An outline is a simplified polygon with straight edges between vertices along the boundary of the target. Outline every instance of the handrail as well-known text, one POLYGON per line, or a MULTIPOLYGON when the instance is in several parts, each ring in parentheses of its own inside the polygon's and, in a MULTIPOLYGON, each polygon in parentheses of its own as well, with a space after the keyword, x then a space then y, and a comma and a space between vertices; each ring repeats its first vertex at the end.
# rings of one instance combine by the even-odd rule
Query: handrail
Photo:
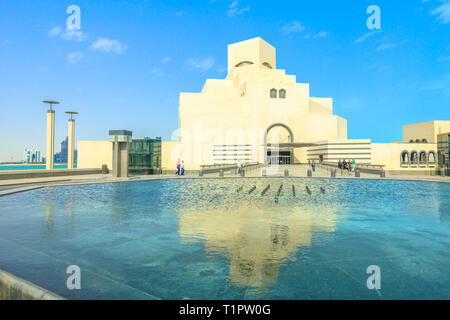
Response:
MULTIPOLYGON (((237 167, 237 162, 236 164, 232 163, 228 163, 230 164, 221 164, 203 165, 199 166, 203 169, 214 168, 229 167, 233 166, 237 167)), ((242 165, 243 167, 253 165, 259 164, 256 162, 252 162, 250 163, 242 163, 242 165)))
MULTIPOLYGON (((373 168, 377 169, 382 169, 387 166, 386 165, 372 164, 360 164, 356 163, 355 166, 358 167, 373 168)), ((338 164, 337 163, 333 163, 323 162, 318 164, 322 165, 327 166, 335 168, 337 168, 338 164)))
MULTIPOLYGON (((222 170, 225 172, 235 170, 237 169, 237 164, 230 164, 226 165, 219 166, 215 165, 202 165, 201 168, 204 174, 213 173, 214 173, 218 172, 222 170)), ((253 168, 254 166, 258 166, 258 163, 248 163, 246 164, 242 164, 242 169, 248 170, 249 168, 253 168)))

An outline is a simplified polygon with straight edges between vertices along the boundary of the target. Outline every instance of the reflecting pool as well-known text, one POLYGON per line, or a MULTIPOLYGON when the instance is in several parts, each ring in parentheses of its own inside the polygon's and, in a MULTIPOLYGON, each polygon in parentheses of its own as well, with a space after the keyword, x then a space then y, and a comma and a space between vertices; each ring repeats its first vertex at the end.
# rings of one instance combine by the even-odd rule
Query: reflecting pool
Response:
POLYGON ((69 299, 450 299, 450 184, 406 181, 282 178, 260 178, 234 179, 194 179, 129 182, 49 188, 0 197, 0 268, 39 285, 69 299), (81 290, 69 290, 66 285, 67 277, 66 270, 72 264, 81 268, 81 290), (381 274, 380 289, 368 290, 368 266, 379 266, 381 274))

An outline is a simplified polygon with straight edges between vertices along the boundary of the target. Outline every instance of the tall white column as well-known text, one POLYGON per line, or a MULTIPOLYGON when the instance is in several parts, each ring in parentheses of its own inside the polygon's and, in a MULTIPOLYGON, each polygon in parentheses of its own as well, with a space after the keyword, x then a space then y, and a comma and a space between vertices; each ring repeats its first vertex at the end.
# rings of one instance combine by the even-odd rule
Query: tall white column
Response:
POLYGON ((69 119, 68 126, 68 169, 73 169, 74 167, 74 155, 75 137, 75 133, 74 135, 75 129, 75 120, 73 119, 69 119))
POLYGON ((46 150, 46 169, 49 170, 53 170, 54 168, 54 159, 55 137, 55 111, 53 110, 48 110, 47 113, 47 129, 46 150))

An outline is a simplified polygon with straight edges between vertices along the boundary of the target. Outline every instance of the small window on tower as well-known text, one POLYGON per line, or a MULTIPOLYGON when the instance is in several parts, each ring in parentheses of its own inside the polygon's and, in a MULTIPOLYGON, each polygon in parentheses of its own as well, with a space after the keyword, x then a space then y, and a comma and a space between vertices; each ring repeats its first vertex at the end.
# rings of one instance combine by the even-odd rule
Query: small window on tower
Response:
POLYGON ((281 99, 285 99, 286 97, 286 90, 282 89, 279 91, 279 98, 281 99))
POLYGON ((234 67, 241 67, 249 65, 251 65, 254 63, 250 61, 244 61, 239 63, 234 67))
POLYGON ((277 90, 275 89, 271 89, 270 92, 270 98, 277 98, 277 90))

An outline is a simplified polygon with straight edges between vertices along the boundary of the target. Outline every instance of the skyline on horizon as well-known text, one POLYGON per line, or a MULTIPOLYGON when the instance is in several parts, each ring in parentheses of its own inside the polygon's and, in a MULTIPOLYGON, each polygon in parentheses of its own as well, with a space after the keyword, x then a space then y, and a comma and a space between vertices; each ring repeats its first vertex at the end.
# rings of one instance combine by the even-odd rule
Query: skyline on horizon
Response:
POLYGON ((259 36, 277 49, 277 68, 286 70, 286 74, 297 75, 297 82, 310 83, 311 96, 333 98, 335 114, 348 120, 348 139, 370 139, 374 142, 402 141, 402 125, 433 120, 450 120, 450 1, 416 0, 407 5, 383 1, 366 1, 356 4, 342 4, 326 1, 327 5, 280 0, 274 8, 265 1, 251 1, 205 0, 194 3, 185 1, 113 1, 103 4, 86 1, 35 2, 28 1, 3 1, 0 5, 0 69, 4 72, 0 84, 0 99, 2 111, 0 132, 5 138, 0 143, 0 162, 23 160, 24 149, 38 149, 45 156, 46 107, 41 100, 54 99, 62 102, 56 109, 56 145, 67 136, 67 115, 63 112, 73 109, 81 114, 76 116, 76 140, 107 140, 109 129, 128 129, 137 138, 160 136, 167 141, 178 126, 178 93, 183 92, 200 92, 207 78, 225 78, 227 71, 227 45, 259 36), (81 30, 66 30, 67 7, 75 4, 81 8, 81 30), (381 8, 381 30, 368 30, 366 8, 374 3, 381 8))

